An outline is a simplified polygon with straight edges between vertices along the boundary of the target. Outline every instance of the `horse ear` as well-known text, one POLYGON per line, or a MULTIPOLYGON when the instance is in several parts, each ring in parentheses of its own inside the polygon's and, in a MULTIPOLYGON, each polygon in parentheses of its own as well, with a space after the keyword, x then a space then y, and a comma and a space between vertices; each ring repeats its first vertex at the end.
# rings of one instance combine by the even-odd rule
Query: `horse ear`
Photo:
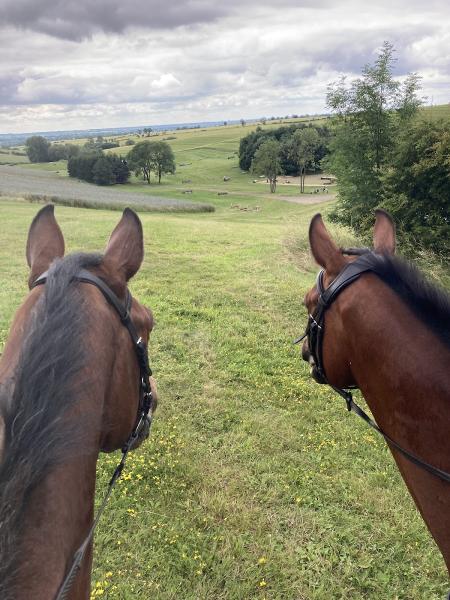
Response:
POLYGON ((50 204, 45 206, 37 213, 32 222, 29 230, 26 249, 26 254, 27 262, 31 270, 29 278, 29 286, 43 273, 47 270, 55 258, 64 256, 65 247, 63 235, 59 226, 54 216, 54 206, 50 204))
POLYGON ((109 240, 104 256, 104 262, 110 270, 119 275, 124 281, 128 281, 139 269, 142 263, 144 254, 143 234, 141 221, 135 212, 129 208, 125 208, 122 217, 118 224, 113 231, 109 240))
POLYGON ((316 214, 312 219, 309 230, 309 240, 312 253, 317 263, 321 266, 331 275, 337 275, 344 266, 345 261, 339 249, 331 238, 324 224, 320 214, 316 214))
POLYGON ((376 209, 376 219, 373 236, 373 244, 376 252, 382 254, 394 254, 396 246, 396 239, 395 224, 391 216, 385 211, 381 209, 376 209))

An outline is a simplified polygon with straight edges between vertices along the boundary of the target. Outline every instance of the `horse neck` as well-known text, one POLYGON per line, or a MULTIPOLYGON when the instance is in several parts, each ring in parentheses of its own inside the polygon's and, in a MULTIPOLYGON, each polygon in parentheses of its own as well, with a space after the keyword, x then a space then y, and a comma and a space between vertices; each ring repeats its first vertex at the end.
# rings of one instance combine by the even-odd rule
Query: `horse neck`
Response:
MULTIPOLYGON (((449 348, 422 322, 415 315, 392 290, 374 275, 368 275, 343 292, 339 302, 340 325, 341 332, 345 332, 345 343, 352 373, 380 427, 400 445, 425 461, 450 473, 450 439, 448 435, 450 428, 450 378, 448 368, 450 357, 449 348)), ((450 570, 450 485, 416 466, 396 451, 392 451, 403 478, 416 504, 438 545, 450 570)))
POLYGON ((364 396, 382 427, 393 428, 415 445, 416 449, 425 452, 429 449, 431 440, 444 446, 448 445, 448 408, 450 400, 448 364, 450 351, 423 322, 418 319, 414 314, 392 290, 374 275, 368 275, 364 281, 360 280, 342 293, 346 295, 340 309, 341 318, 352 371, 364 396))
MULTIPOLYGON (((100 379, 76 405, 76 412, 83 428, 80 446, 73 451, 73 456, 50 471, 43 481, 33 491, 27 501, 23 517, 22 535, 19 546, 20 554, 23 558, 18 565, 18 577, 20 587, 13 600, 47 600, 55 597, 71 564, 74 554, 86 537, 93 523, 96 473, 96 464, 99 452, 99 423, 102 414, 95 414, 92 407, 96 405, 101 409, 101 399, 105 395, 101 388, 107 389, 100 379), (90 424, 86 426, 85 419, 89 415, 90 424)), ((67 598, 71 600, 87 600, 90 596, 90 589, 92 554, 92 545, 90 545, 83 561, 79 572, 67 598)))
MULTIPOLYGON (((81 381, 89 381, 89 387, 81 387, 67 417, 70 423, 67 435, 75 435, 76 440, 69 452, 67 459, 50 469, 41 480, 25 498, 16 498, 24 504, 20 516, 20 528, 14 532, 14 575, 11 584, 13 591, 0 586, 3 598, 18 600, 47 600, 54 598, 70 566, 73 555, 89 532, 93 519, 96 467, 99 449, 104 406, 103 402, 108 390, 108 377, 113 365, 113 352, 106 352, 103 348, 91 348, 90 356, 96 356, 96 363, 83 366, 77 377, 81 381)), ((19 360, 24 329, 24 313, 30 313, 25 304, 17 313, 0 365, 0 384, 14 385, 14 373, 19 360)), ((92 551, 91 546, 87 552, 80 570, 68 596, 68 600, 85 600, 89 598, 92 551)), ((101 327, 94 321, 92 331, 97 334, 91 337, 112 348, 112 332, 109 340, 108 333, 111 328, 102 328, 103 338, 96 329, 101 327)), ((5 459, 7 449, 0 448, 0 461, 3 453, 5 459)), ((13 483, 12 490, 18 487, 13 483)))
MULTIPOLYGON (((47 600, 53 598, 60 587, 69 568, 74 554, 85 538, 92 524, 94 507, 96 452, 84 457, 72 460, 54 469, 33 492, 28 501, 28 506, 23 519, 23 535, 20 545, 20 551, 24 559, 18 566, 18 577, 20 581, 20 590, 16 591, 15 600, 25 600, 31 598, 38 600, 47 600)), ((80 571, 68 596, 71 600, 88 599, 90 591, 90 575, 93 549, 89 547, 80 571)))

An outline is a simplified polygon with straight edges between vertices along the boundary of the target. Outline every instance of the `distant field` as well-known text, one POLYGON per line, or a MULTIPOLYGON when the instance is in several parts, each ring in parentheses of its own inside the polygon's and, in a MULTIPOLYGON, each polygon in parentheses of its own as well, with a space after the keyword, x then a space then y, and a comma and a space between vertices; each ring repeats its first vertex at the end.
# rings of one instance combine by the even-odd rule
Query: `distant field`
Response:
POLYGON ((421 109, 421 113, 427 117, 433 120, 443 119, 446 120, 450 120, 450 103, 446 104, 429 107, 425 107, 421 109))
MULTIPOLYGON (((154 197, 179 201, 184 204, 188 201, 220 207, 238 206, 243 209, 260 207, 264 201, 290 200, 311 203, 318 199, 314 192, 323 186, 320 180, 307 180, 306 194, 300 195, 296 178, 290 178, 291 184, 280 184, 276 195, 270 194, 269 186, 260 182, 259 178, 249 173, 242 173, 238 164, 238 150, 241 137, 255 129, 258 124, 244 125, 233 125, 203 129, 185 129, 146 137, 120 136, 119 141, 124 144, 127 139, 138 141, 150 139, 157 140, 165 140, 172 146, 176 159, 176 174, 164 176, 161 185, 154 182, 150 185, 133 175, 128 185, 103 188, 89 185, 92 195, 92 204, 97 203, 96 199, 109 194, 114 195, 114 200, 120 202, 118 195, 123 194, 121 206, 127 204, 127 194, 133 194, 134 206, 138 208, 144 202, 151 208, 154 197), (224 182, 224 176, 230 179, 224 182)), ((20 195, 25 188, 25 178, 31 182, 26 187, 26 193, 32 193, 34 175, 30 175, 30 170, 36 172, 47 171, 51 175, 58 175, 46 181, 56 181, 63 191, 66 184, 64 180, 68 180, 66 162, 32 164, 23 162, 26 171, 15 189, 5 187, 0 178, 0 190, 20 195)), ((131 150, 129 145, 105 151, 124 156, 131 150)), ((327 193, 322 196, 321 201, 331 201, 334 197, 334 187, 327 186, 327 193)), ((268 129, 280 127, 280 121, 270 121, 261 127, 268 129)), ((302 121, 290 119, 282 121, 282 125, 302 121)), ((50 195, 59 195, 52 182, 50 195)), ((76 188, 70 188, 69 197, 73 197, 76 188)), ((79 144, 83 144, 87 140, 75 140, 79 144)), ((76 193, 81 193, 81 189, 78 185, 76 193)), ((83 200, 87 197, 84 191, 82 195, 83 200)), ((44 193, 36 190, 36 194, 44 193)), ((86 184, 81 184, 87 190, 86 184)))
MULTIPOLYGON (((218 207, 237 205, 241 207, 258 207, 263 201, 272 199, 314 202, 314 194, 318 189, 323 193, 323 186, 321 180, 307 180, 306 195, 300 195, 296 178, 289 178, 290 183, 280 184, 275 195, 271 196, 268 185, 261 184, 259 178, 250 173, 240 172, 238 161, 238 151, 240 139, 258 126, 257 122, 243 126, 239 125, 231 125, 202 129, 184 129, 154 134, 150 138, 141 136, 125 135, 115 138, 122 146, 106 151, 124 156, 130 151, 131 147, 124 145, 129 138, 137 142, 149 139, 167 141, 173 149, 176 159, 176 174, 164 176, 160 186, 154 181, 150 186, 134 175, 127 187, 115 186, 113 193, 135 193, 152 197, 169 198, 173 200, 212 204, 218 207)), ((26 157, 5 153, 4 148, 0 153, 0 164, 16 164, 32 169, 49 171, 67 177, 66 165, 65 161, 35 165, 29 164, 26 157)), ((428 118, 439 118, 450 119, 450 105, 424 107, 420 112, 428 118)), ((265 125, 258 125, 265 129, 269 129, 309 119, 288 119, 280 121, 267 121, 265 125)), ((334 186, 325 186, 329 196, 323 195, 323 201, 334 199, 335 191, 334 186)), ((80 139, 72 143, 84 144, 86 140, 80 139)), ((325 122, 327 119, 315 119, 316 123, 325 122)))

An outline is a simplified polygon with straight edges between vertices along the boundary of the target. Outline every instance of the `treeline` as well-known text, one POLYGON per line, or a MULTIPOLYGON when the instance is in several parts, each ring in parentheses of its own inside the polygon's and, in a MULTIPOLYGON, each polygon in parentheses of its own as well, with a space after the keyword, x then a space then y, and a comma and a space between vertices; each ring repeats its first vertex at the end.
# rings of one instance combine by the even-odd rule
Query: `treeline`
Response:
POLYGON ((329 143, 332 134, 329 127, 302 123, 286 126, 282 126, 276 129, 264 129, 259 126, 255 130, 241 139, 239 149, 239 165, 242 170, 250 172, 257 149, 265 142, 271 140, 276 140, 279 144, 280 174, 295 176, 300 174, 300 169, 293 146, 295 132, 304 129, 314 129, 318 135, 318 141, 317 146, 314 150, 312 159, 308 161, 307 170, 317 170, 320 166, 322 159, 329 153, 329 143))
POLYGON ((305 177, 306 171, 316 171, 320 169, 322 161, 328 153, 329 143, 331 135, 328 127, 301 123, 272 130, 263 130, 260 126, 253 132, 241 139, 239 151, 239 162, 241 169, 265 176, 270 184, 270 192, 275 193, 278 175, 300 175, 300 193, 305 192, 305 177))
POLYGON ((29 161, 33 163, 54 162, 61 160, 67 160, 82 153, 84 151, 108 150, 110 148, 116 148, 120 145, 112 140, 106 140, 101 136, 95 138, 89 138, 87 142, 82 146, 75 144, 62 144, 58 142, 52 144, 46 138, 41 135, 33 135, 26 140, 25 147, 29 161))
POLYGON ((393 76, 394 47, 386 41, 374 64, 365 66, 361 77, 348 86, 343 79, 329 86, 326 104, 334 111, 334 136, 331 142, 331 153, 328 161, 330 170, 337 176, 338 199, 331 217, 337 221, 353 227, 360 236, 369 238, 373 223, 373 215, 375 207, 382 207, 389 211, 397 223, 397 233, 404 252, 414 255, 421 249, 429 249, 446 257, 450 256, 450 123, 419 120, 421 102, 418 95, 420 88, 418 75, 410 74, 401 85, 393 76))
POLYGON ((68 172, 70 177, 74 177, 92 183, 99 185, 103 185, 124 184, 128 182, 130 175, 130 170, 126 160, 116 155, 106 155, 100 152, 95 153, 85 153, 78 156, 71 157, 68 161, 68 172))
POLYGON ((80 152, 80 146, 73 144, 65 144, 57 143, 51 144, 44 136, 31 136, 26 141, 26 153, 31 163, 53 162, 61 160, 67 160, 73 156, 77 156, 80 152))

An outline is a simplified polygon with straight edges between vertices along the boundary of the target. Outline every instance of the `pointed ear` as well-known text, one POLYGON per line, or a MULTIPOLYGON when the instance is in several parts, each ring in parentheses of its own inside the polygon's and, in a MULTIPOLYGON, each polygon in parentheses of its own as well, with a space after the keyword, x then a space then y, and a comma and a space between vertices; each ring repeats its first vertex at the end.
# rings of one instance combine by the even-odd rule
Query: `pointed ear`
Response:
POLYGON ((395 225, 391 216, 385 211, 381 209, 376 209, 376 219, 373 236, 373 243, 375 251, 380 254, 395 254, 396 242, 395 225))
POLYGON ((331 238, 324 224, 320 214, 316 214, 312 219, 309 230, 309 240, 312 253, 317 263, 321 266, 332 276, 336 276, 341 270, 345 264, 345 260, 341 252, 334 242, 331 238))
POLYGON ((43 207, 36 215, 33 220, 29 230, 26 249, 26 254, 27 262, 31 270, 29 278, 29 286, 33 283, 37 277, 47 270, 55 258, 63 257, 65 248, 64 239, 60 228, 54 216, 54 206, 50 204, 43 207))
POLYGON ((123 213, 122 218, 112 233, 104 255, 103 261, 109 270, 120 278, 124 283, 130 279, 140 268, 144 255, 143 234, 141 221, 133 210, 126 208, 123 213))

